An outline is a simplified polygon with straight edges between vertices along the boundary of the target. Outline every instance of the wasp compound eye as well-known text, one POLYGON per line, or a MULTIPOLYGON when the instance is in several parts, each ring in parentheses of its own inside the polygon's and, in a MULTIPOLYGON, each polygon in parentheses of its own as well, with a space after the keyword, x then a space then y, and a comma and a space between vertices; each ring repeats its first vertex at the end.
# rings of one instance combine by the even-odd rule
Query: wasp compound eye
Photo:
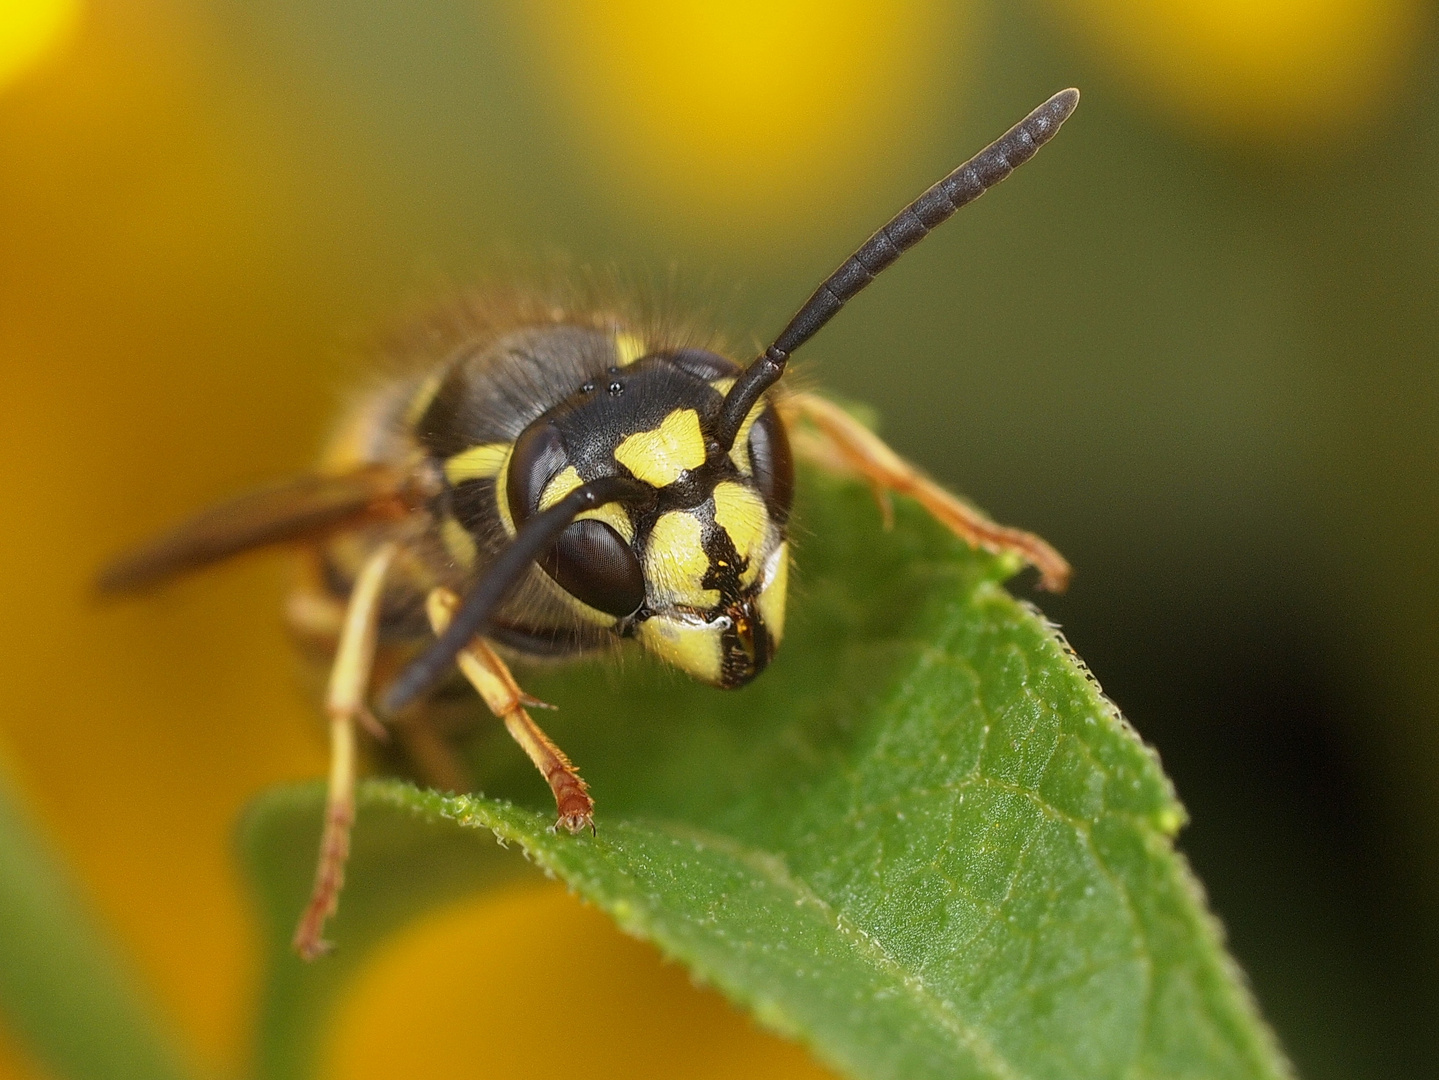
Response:
POLYGON ((787 522, 792 505, 794 489, 794 469, 792 453, 788 437, 782 422, 773 407, 766 407, 754 423, 749 433, 748 448, 753 478, 770 514, 779 525, 787 522))
POLYGON ((558 584, 577 599, 593 608, 621 618, 630 616, 641 607, 645 599, 645 581, 641 566, 633 551, 610 525, 593 519, 583 519, 571 524, 540 559, 540 565, 558 584))
POLYGON ((737 376, 741 369, 739 365, 729 358, 707 350, 695 348, 687 348, 676 351, 670 358, 671 363, 690 374, 702 380, 707 381, 737 376))
POLYGON ((543 422, 531 426, 516 440, 509 464, 506 493, 512 518, 517 527, 533 515, 537 509, 546 487, 565 465, 567 456, 563 439, 557 428, 551 423, 543 422))
MULTIPOLYGON (((645 601, 645 584, 641 565, 628 544, 609 523, 586 518, 569 525, 537 561, 544 571, 575 598, 595 609, 621 618, 633 614, 645 601)), ((532 426, 516 441, 509 468, 506 493, 515 527, 521 526, 547 505, 568 492, 561 489, 579 485, 578 475, 567 464, 568 457, 562 435, 554 425, 544 422, 532 426)))

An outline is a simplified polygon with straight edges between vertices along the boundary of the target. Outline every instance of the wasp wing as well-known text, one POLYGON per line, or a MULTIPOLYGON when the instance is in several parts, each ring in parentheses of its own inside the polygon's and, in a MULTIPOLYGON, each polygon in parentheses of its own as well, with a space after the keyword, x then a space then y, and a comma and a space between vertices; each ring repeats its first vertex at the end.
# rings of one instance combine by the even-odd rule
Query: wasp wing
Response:
POLYGON ((110 563, 97 577, 97 586, 103 594, 140 590, 172 575, 203 567, 251 549, 319 537, 334 531, 368 522, 401 516, 410 509, 408 476, 390 466, 372 466, 343 474, 309 474, 215 505, 110 563))

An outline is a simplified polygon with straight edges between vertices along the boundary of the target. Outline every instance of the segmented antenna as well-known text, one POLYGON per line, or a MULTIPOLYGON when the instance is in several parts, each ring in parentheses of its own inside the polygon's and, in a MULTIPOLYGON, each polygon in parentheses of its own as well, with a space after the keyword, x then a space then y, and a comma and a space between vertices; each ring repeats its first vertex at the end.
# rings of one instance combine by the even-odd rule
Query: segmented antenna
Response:
POLYGON ((527 521, 465 597, 444 633, 400 673, 385 695, 381 708, 392 713, 408 705, 435 684, 471 640, 486 629, 492 617, 534 561, 581 513, 608 503, 642 501, 654 497, 651 487, 625 477, 611 476, 584 483, 547 509, 527 521))
POLYGON ((872 282, 876 276, 958 210, 1007 177, 1050 139, 1074 110, 1080 98, 1077 88, 1058 92, 1010 130, 930 188, 873 235, 816 290, 769 347, 739 377, 726 395, 713 437, 721 452, 727 453, 750 410, 783 373, 789 356, 829 321, 845 303, 872 282))

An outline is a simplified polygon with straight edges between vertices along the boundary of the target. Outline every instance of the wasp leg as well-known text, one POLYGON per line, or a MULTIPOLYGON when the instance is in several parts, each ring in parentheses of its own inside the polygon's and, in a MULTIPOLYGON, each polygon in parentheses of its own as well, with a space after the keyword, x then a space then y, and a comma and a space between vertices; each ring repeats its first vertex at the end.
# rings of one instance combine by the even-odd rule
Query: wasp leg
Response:
MULTIPOLYGON (((556 802, 558 813, 557 825, 575 834, 587 828, 593 831, 593 801, 588 794, 587 785, 567 757, 529 716, 524 706, 532 701, 517 684, 507 666, 482 638, 476 637, 458 655, 457 662, 462 672, 481 696, 492 713, 503 720, 510 735, 519 744, 550 786, 556 802)), ((427 609, 431 625, 437 635, 444 632, 459 605, 459 598, 452 592, 443 588, 433 590, 428 596, 427 609)))
POLYGON ((354 815, 355 755, 355 723, 369 714, 365 701, 375 654, 383 583, 396 549, 394 544, 384 544, 369 558, 356 580, 348 604, 326 694, 326 711, 329 718, 331 753, 325 816, 316 872, 310 900, 296 928, 291 945, 302 958, 312 961, 331 947, 323 939, 324 922, 335 912, 343 882, 354 815))
MULTIPOLYGON (((470 783, 467 771, 442 731, 428 711, 420 710, 389 718, 389 725, 383 724, 367 710, 357 715, 357 720, 370 736, 383 745, 395 741, 421 783, 435 790, 457 792, 469 790, 470 783)), ((299 582, 287 599, 286 618, 292 633, 305 653, 317 658, 335 656, 346 613, 346 605, 320 583, 318 571, 312 568, 299 582)), ((395 674, 396 665, 403 662, 404 657, 389 657, 382 651, 377 655, 371 677, 373 683, 383 684, 395 674)))
POLYGON ((1066 588, 1072 570, 1066 560, 1044 540, 1031 533, 999 525, 922 474, 917 468, 901 458, 878 437, 835 404, 819 396, 803 392, 786 395, 779 403, 782 416, 791 430, 796 451, 828 469, 856 474, 868 481, 875 490, 889 524, 888 494, 894 492, 913 497, 938 521, 970 545, 995 553, 1013 553, 1039 570, 1041 587, 1059 593, 1066 588), (807 422, 812 431, 795 427, 797 419, 807 422))
MULTIPOLYGON (((303 580, 287 597, 285 614, 289 629, 304 653, 315 658, 328 657, 335 658, 344 628, 349 605, 321 587, 312 580, 303 580)), ((356 721, 377 741, 388 742, 389 732, 367 708, 362 707, 355 716, 356 721)))

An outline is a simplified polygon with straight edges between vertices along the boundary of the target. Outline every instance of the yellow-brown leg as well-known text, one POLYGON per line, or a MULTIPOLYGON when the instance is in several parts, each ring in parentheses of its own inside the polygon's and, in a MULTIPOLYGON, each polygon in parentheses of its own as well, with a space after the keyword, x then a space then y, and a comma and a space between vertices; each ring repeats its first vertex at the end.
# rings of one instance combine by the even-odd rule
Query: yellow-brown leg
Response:
MULTIPOLYGON (((427 786, 440 791, 460 792, 470 789, 467 771, 429 712, 425 710, 412 710, 391 719, 389 726, 381 725, 369 712, 362 712, 358 718, 362 727, 379 742, 396 741, 414 769, 418 780, 427 786)), ((286 617, 292 633, 305 653, 334 659, 348 606, 319 584, 315 573, 299 581, 287 599, 286 617)), ((379 654, 371 677, 374 683, 383 684, 396 674, 402 658, 395 658, 387 665, 395 670, 386 671, 385 655, 379 654)))
POLYGON ((354 813, 355 753, 355 723, 370 716, 365 699, 374 659, 383 582, 395 553, 395 544, 384 544, 369 558, 356 580, 350 596, 331 673, 326 698, 326 710, 329 720, 331 755, 325 816, 315 877, 310 900, 296 928, 292 944, 299 956, 310 961, 330 948, 323 938, 324 923, 335 912, 343 883, 354 813))
POLYGON ((795 450, 824 467, 859 475, 874 487, 888 525, 890 516, 887 498, 889 491, 914 497, 934 518, 972 546, 996 553, 1014 553, 1039 570, 1041 587, 1057 593, 1066 589, 1071 571, 1068 562, 1044 540, 1028 532, 995 524, 973 507, 939 486, 903 459, 874 434, 832 402, 810 393, 791 393, 779 401, 781 413, 792 433, 795 450), (798 420, 807 422, 813 432, 795 426, 798 420))
MULTIPOLYGON (((456 658, 461 671, 475 688, 493 714, 502 719, 509 733, 525 752, 551 787, 558 810, 557 826, 576 834, 587 827, 593 832, 593 801, 588 794, 587 785, 567 757, 531 719, 523 705, 534 702, 520 688, 503 661, 482 638, 476 637, 456 658)), ((435 589, 428 595, 427 609, 430 622, 436 635, 443 634, 458 607, 458 596, 446 589, 435 589)))

